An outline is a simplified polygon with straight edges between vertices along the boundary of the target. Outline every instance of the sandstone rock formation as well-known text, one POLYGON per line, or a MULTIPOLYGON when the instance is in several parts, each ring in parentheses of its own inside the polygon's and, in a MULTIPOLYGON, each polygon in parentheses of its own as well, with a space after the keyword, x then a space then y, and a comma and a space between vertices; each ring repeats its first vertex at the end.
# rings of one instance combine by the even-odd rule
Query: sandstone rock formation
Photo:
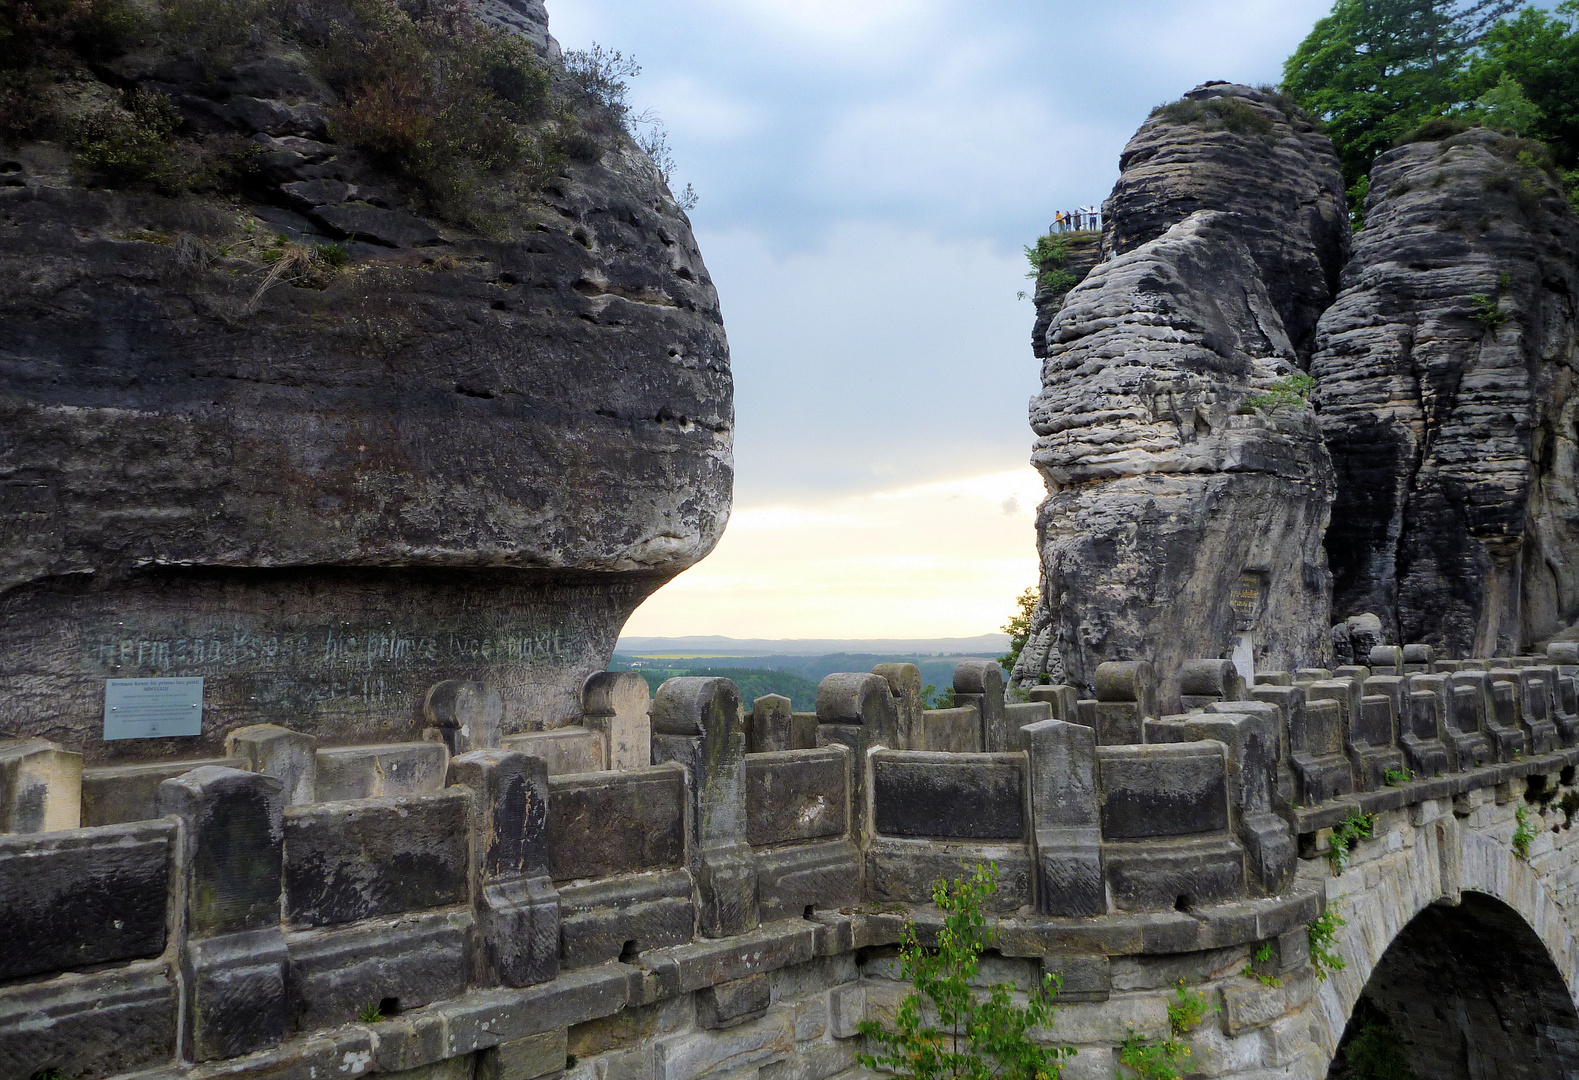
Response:
MULTIPOLYGON (((58 739, 96 758, 215 753, 234 727, 273 720, 333 741, 416 737, 425 688, 443 678, 478 680, 503 692, 505 732, 565 723, 578 713, 581 680, 604 667, 622 623, 643 597, 711 550, 727 519, 732 485, 732 384, 718 301, 687 222, 652 163, 607 114, 579 133, 529 212, 487 233, 428 217, 383 170, 327 133, 324 117, 333 95, 297 52, 252 54, 216 78, 193 62, 119 61, 123 77, 170 94, 190 130, 243 134, 262 148, 252 201, 93 188, 77 182, 60 147, 36 141, 0 153, 0 521, 0 731, 58 739), (204 733, 197 739, 99 742, 106 678, 204 676, 204 733), (307 246, 343 241, 352 261, 339 273, 283 279, 255 255, 278 235, 307 246)), ((555 54, 540 3, 501 3, 545 51, 555 54)))
MULTIPOLYGON (((1191 92, 1182 111, 1154 113, 1125 150, 1122 175, 1106 205, 1105 260, 1068 294, 1044 337, 1043 390, 1032 403, 1033 459, 1049 488, 1038 518, 1043 594, 1014 680, 1023 685, 1044 675, 1087 684, 1101 661, 1152 656, 1167 670, 1186 657, 1240 655, 1240 663, 1272 668, 1327 655, 1329 584, 1321 543, 1333 479, 1314 417, 1289 379, 1301 369, 1297 334, 1308 336, 1347 252, 1341 182, 1330 147, 1303 118, 1285 113, 1273 98, 1245 87, 1215 84, 1191 92)), ((1177 685, 1162 686, 1163 708, 1176 705, 1177 685)))
POLYGON ((1339 483, 1327 548, 1334 577, 1334 617, 1369 611, 1379 614, 1392 640, 1429 642, 1452 656, 1509 655, 1579 618, 1579 494, 1575 449, 1576 305, 1579 295, 1579 226, 1552 178, 1518 156, 1530 146, 1490 131, 1474 129, 1440 142, 1420 142, 1383 154, 1373 169, 1366 219, 1340 295, 1321 321, 1314 364, 1320 420, 1339 483))
POLYGON ((1127 144, 1120 158, 1121 176, 1104 205, 1104 253, 1123 253, 1159 236, 1178 221, 1203 208, 1236 213, 1236 230, 1249 248, 1292 345, 1303 360, 1308 360, 1318 317, 1331 301, 1349 251, 1349 227, 1342 178, 1332 145, 1303 114, 1278 95, 1235 84, 1207 83, 1154 113, 1127 144))

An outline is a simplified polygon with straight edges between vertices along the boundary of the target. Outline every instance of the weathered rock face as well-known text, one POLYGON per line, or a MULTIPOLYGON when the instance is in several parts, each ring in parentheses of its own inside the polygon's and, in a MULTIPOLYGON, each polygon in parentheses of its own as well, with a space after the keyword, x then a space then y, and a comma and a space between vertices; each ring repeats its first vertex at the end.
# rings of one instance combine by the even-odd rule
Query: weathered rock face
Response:
POLYGON ((1066 242, 1067 255, 1058 267, 1039 273, 1033 299, 1037 315, 1032 330, 1032 353, 1039 359, 1045 359, 1047 352, 1047 331, 1069 291, 1087 276, 1102 255, 1100 237, 1095 232, 1086 234, 1073 234, 1066 242))
MULTIPOLYGON (((604 667, 622 623, 647 594, 710 551, 727 520, 732 482, 732 382, 717 298, 684 216, 649 160, 614 125, 583 145, 546 185, 536 222, 495 240, 420 216, 383 173, 324 133, 322 85, 278 56, 207 81, 168 66, 146 76, 178 101, 189 123, 239 131, 263 145, 264 203, 242 210, 215 198, 90 190, 75 183, 58 148, 40 143, 7 150, 0 216, 0 731, 48 737, 83 749, 94 759, 215 752, 232 727, 273 720, 336 742, 417 737, 423 691, 445 677, 483 681, 504 692, 506 732, 562 724, 578 713, 582 679, 604 667), (105 678, 205 676, 202 737, 100 742, 105 678), (354 262, 324 282, 266 282, 269 267, 238 253, 267 229, 310 243, 345 240, 354 262)), ((506 5, 532 23, 540 4, 506 5)))
MULTIPOLYGON (((1256 396, 1297 370, 1294 352, 1235 215, 1202 210, 1170 228, 1162 236, 1100 264, 1070 293, 1049 330, 1041 394, 1032 402, 1033 459, 1050 489, 1037 519, 1043 572, 1042 603, 1017 679, 1035 681, 1031 665, 1085 684, 1102 661, 1152 655, 1166 671, 1188 657, 1221 656, 1249 646, 1262 668, 1324 652, 1329 583, 1320 546, 1331 495, 1331 474, 1313 415, 1296 395, 1282 405, 1256 396)), ((1164 708, 1178 699, 1175 682, 1161 688, 1164 708)))
POLYGON ((549 15, 542 0, 473 0, 473 11, 486 23, 515 32, 529 41, 545 56, 556 58, 560 55, 559 45, 549 32, 549 15))
POLYGON ((1550 178, 1517 160, 1518 143, 1492 132, 1476 129, 1448 140, 1407 145, 1380 157, 1371 173, 1371 200, 1341 294, 1322 319, 1314 364, 1321 423, 1339 480, 1327 550, 1335 579, 1334 616, 1373 610, 1396 640, 1428 642, 1455 656, 1507 655, 1556 631, 1579 617, 1579 496, 1575 449, 1576 302, 1579 296, 1579 225, 1550 178))
MULTIPOLYGON (((1104 207, 1103 260, 1067 296, 1042 337, 1043 391, 1032 403, 1033 457, 1050 490, 1038 517, 1042 596, 1013 680, 1022 685, 1045 677, 1088 684, 1100 662, 1152 655, 1168 670, 1187 657, 1230 657, 1265 668, 1327 655, 1329 580, 1321 545, 1333 479, 1312 412, 1283 381, 1299 372, 1319 312, 1329 301, 1349 248, 1342 183, 1332 146, 1303 117, 1263 92, 1220 82, 1199 88, 1149 118, 1123 152, 1120 178, 1104 207)), ((1162 707, 1177 706, 1177 685, 1161 687, 1162 707)))
POLYGON ((1104 253, 1122 254, 1156 238, 1194 212, 1205 208, 1236 214, 1236 230, 1249 249, 1296 353, 1308 360, 1318 317, 1331 301, 1349 250, 1349 228, 1342 180, 1333 146, 1308 120, 1278 97, 1238 84, 1209 83, 1187 93, 1182 101, 1149 118, 1125 147, 1120 159, 1121 176, 1104 205, 1104 253), (1167 114, 1195 117, 1191 122, 1178 122, 1167 114), (1213 107, 1226 104, 1226 113, 1217 116, 1213 107))

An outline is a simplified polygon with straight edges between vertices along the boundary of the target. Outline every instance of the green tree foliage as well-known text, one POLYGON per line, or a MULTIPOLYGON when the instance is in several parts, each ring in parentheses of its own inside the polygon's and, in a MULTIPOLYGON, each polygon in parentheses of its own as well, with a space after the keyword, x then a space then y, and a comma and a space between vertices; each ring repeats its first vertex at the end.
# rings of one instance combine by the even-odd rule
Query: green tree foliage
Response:
POLYGON ((358 147, 403 179, 430 212, 458 223, 470 223, 486 214, 485 202, 509 195, 517 177, 534 189, 556 160, 555 131, 547 130, 549 75, 523 38, 481 23, 462 0, 421 0, 406 5, 393 0, 276 0, 284 31, 307 48, 322 73, 343 99, 330 113, 334 137, 358 147))
POLYGON ((1463 79, 1471 54, 1503 17, 1520 6, 1520 0, 1337 0, 1329 15, 1321 19, 1284 65, 1283 89, 1307 112, 1322 119, 1338 151, 1346 183, 1352 189, 1368 173, 1372 160, 1427 119, 1465 101, 1463 79))
POLYGON ((735 682, 740 691, 741 699, 748 709, 755 698, 771 694, 777 694, 790 698, 792 710, 809 712, 814 710, 817 684, 793 672, 771 669, 723 667, 719 668, 694 668, 655 670, 642 668, 641 672, 653 693, 666 680, 679 674, 690 676, 725 678, 735 682))
POLYGON ((1529 133, 1542 119, 1541 111, 1527 97, 1520 83, 1504 70, 1497 84, 1476 99, 1464 115, 1485 126, 1510 130, 1521 136, 1529 133))
POLYGON ((1075 1052, 1072 1047, 1043 1045, 1032 1038, 1032 1030, 1049 1026, 1053 1014, 1052 1001, 1060 982, 1047 974, 1022 1005, 1015 1002, 1015 986, 997 982, 981 991, 976 988, 981 956, 992 944, 982 903, 996 891, 997 867, 982 863, 969 878, 934 885, 932 899, 944 915, 936 949, 921 946, 913 923, 905 927, 900 950, 901 975, 915 987, 899 1004, 891 1026, 875 1020, 861 1022, 859 1029, 875 1052, 856 1055, 865 1068, 887 1072, 903 1080, 1054 1080, 1061 1075, 1062 1060, 1075 1052))
POLYGON ((86 183, 165 190, 245 190, 255 147, 236 136, 202 134, 161 94, 113 85, 102 62, 134 49, 147 53, 150 61, 195 61, 213 79, 259 56, 298 54, 334 93, 327 111, 334 141, 354 146, 392 175, 420 208, 436 217, 498 235, 569 157, 591 160, 600 155, 607 137, 645 123, 654 130, 644 141, 667 173, 674 163, 655 120, 629 114, 623 80, 640 69, 616 52, 567 53, 566 74, 556 91, 554 74, 523 37, 483 22, 467 0, 0 0, 0 140, 58 139, 76 152, 76 170, 86 183))
MULTIPOLYGON (((1514 18, 1498 23, 1486 34, 1480 55, 1472 59, 1465 81, 1464 94, 1479 100, 1490 94, 1501 96, 1504 80, 1515 84, 1534 112, 1522 133, 1547 143, 1557 164, 1568 170, 1579 166, 1579 0, 1566 0, 1552 13, 1533 6, 1525 8, 1514 18)), ((1488 122, 1509 127, 1496 118, 1488 116, 1488 122)))
POLYGON ((1029 639, 1031 628, 1031 620, 1039 598, 1039 593, 1037 587, 1029 587, 1017 598, 1015 610, 1001 628, 1001 632, 1010 635, 1010 644, 1008 652, 999 658, 999 664, 1007 671, 1012 672, 1020 654, 1029 639))

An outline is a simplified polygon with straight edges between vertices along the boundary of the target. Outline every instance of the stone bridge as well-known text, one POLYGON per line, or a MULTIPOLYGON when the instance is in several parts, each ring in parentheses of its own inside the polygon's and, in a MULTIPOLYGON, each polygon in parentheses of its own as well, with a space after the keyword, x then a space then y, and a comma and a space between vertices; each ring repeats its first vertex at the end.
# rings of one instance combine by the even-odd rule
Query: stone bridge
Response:
POLYGON ((1000 871, 985 977, 1027 988, 1050 970, 1064 979, 1050 1039, 1077 1047, 1064 1076, 1113 1078, 1125 1043, 1169 1042, 1189 1048, 1180 1070, 1199 1077, 1340 1077, 1352 1045, 1402 1054, 1417 1077, 1579 1077, 1571 820, 1579 813, 1579 651, 1556 644, 1548 656, 1445 662, 1423 647, 1372 649, 1367 665, 1261 674, 1247 687, 1226 660, 1190 661, 1173 673, 1186 712, 1158 716, 1158 675, 1147 662, 1104 663, 1089 699, 1070 686, 1041 686, 1011 703, 994 663, 960 665, 953 709, 923 709, 919 671, 907 664, 826 677, 812 714, 770 695, 745 709, 727 679, 671 679, 651 701, 639 675, 600 673, 586 683, 579 725, 501 735, 499 696, 480 684, 439 683, 427 694, 423 728, 404 743, 335 746, 272 724, 232 731, 221 758, 85 767, 80 752, 33 738, 0 746, 0 1078, 399 1078, 403 1080, 819 1080, 858 1072, 859 1022, 889 1016, 907 988, 896 979, 896 945, 908 921, 926 938, 939 923, 930 884, 988 860, 1000 871), (1177 994, 1202 995, 1213 1009, 1199 1025, 1176 1031, 1167 1005, 1177 994), (1310 930, 1343 919, 1329 942, 1310 930))

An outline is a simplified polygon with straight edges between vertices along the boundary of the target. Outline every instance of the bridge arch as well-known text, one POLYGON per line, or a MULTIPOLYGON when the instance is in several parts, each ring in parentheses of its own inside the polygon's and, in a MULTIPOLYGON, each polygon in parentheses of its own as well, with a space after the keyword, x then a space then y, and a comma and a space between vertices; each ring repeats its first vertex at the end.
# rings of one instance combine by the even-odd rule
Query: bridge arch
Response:
MULTIPOLYGON (((1348 968, 1331 974, 1318 992, 1312 1033, 1329 1062, 1328 1080, 1348 1080, 1347 1049, 1358 1038, 1385 1055, 1401 1055, 1417 1080, 1579 1080, 1579 973, 1570 923, 1539 873, 1512 852, 1508 839, 1446 816, 1413 829, 1413 843, 1328 883, 1328 895, 1346 921, 1337 938, 1348 968)), ((1374 843, 1390 847, 1395 840, 1380 836, 1374 843)))

